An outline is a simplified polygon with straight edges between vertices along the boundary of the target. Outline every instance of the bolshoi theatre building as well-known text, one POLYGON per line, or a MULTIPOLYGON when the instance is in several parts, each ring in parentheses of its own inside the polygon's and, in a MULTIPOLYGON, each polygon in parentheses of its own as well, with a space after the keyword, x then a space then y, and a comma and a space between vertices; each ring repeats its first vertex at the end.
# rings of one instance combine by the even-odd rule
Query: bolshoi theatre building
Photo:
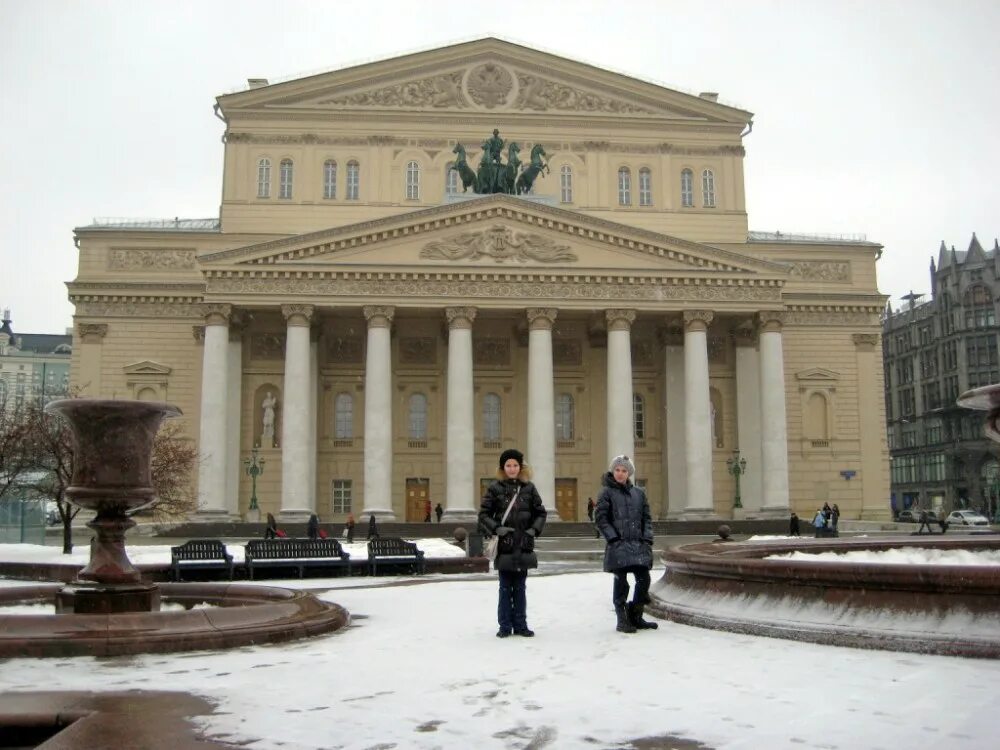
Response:
POLYGON ((223 126, 224 162, 219 218, 102 222, 75 229, 79 274, 67 287, 76 313, 71 382, 85 396, 166 400, 182 407, 185 433, 200 446, 198 519, 219 520, 251 517, 254 487, 260 510, 293 521, 315 512, 326 522, 354 516, 423 522, 428 502, 442 505, 446 520, 469 520, 506 447, 523 450, 551 520, 581 521, 612 455, 629 454, 657 519, 809 517, 823 502, 838 503, 844 518, 887 519, 889 489, 880 329, 884 300, 875 283, 880 245, 862 240, 749 231, 743 173, 753 114, 722 103, 714 93, 688 94, 497 39, 484 39, 279 83, 251 78, 245 90, 218 97, 215 111, 223 126))

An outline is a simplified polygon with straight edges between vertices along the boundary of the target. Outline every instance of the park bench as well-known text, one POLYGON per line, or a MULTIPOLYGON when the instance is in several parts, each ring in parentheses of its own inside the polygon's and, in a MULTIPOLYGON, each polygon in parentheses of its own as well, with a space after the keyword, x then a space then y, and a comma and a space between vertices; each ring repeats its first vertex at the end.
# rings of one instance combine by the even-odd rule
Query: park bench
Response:
POLYGON ((405 565, 418 574, 422 574, 424 570, 424 552, 418 549, 416 543, 406 541, 400 538, 389 537, 370 540, 367 544, 370 575, 377 575, 380 567, 405 565))
POLYGON ((260 539, 250 540, 245 546, 245 562, 248 579, 254 579, 254 571, 265 568, 296 568, 299 578, 303 578, 305 568, 346 568, 350 576, 350 556, 335 539, 320 539, 293 538, 289 539, 260 539))
POLYGON ((181 581, 181 570, 223 570, 227 573, 229 580, 233 580, 233 557, 227 552, 225 544, 221 541, 214 539, 197 539, 190 540, 179 546, 171 546, 171 574, 174 581, 181 581))

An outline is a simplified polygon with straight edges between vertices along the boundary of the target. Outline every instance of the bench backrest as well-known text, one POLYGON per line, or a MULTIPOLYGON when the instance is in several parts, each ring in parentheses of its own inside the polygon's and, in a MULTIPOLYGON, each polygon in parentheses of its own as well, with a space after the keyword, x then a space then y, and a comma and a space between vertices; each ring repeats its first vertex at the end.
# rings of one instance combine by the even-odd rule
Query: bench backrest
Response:
POLYGON ((289 559, 312 558, 327 558, 340 557, 345 559, 350 557, 343 549, 338 540, 328 538, 326 539, 257 539, 248 541, 245 548, 246 559, 289 559))
POLYGON ((182 545, 171 548, 172 559, 179 560, 224 560, 229 559, 225 544, 221 540, 209 539, 202 540, 189 540, 182 545))
POLYGON ((400 538, 387 537, 368 541, 368 557, 395 556, 418 556, 419 551, 416 543, 406 541, 400 538))

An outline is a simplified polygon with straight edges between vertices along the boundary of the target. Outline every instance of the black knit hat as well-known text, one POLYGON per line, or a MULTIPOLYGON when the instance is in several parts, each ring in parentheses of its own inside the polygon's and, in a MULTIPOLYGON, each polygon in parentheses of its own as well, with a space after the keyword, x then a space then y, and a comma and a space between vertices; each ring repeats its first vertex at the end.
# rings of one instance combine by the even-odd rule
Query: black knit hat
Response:
POLYGON ((523 453, 515 449, 507 449, 501 453, 499 460, 499 468, 503 469, 506 463, 509 459, 513 459, 517 461, 519 465, 523 466, 524 462, 523 458, 523 453))

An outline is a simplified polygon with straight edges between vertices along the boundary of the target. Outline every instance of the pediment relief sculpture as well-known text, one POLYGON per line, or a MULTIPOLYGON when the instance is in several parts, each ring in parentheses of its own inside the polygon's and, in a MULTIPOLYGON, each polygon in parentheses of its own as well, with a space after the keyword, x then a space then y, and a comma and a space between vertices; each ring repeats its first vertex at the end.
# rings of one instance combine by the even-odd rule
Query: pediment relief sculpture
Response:
POLYGON ((524 261, 532 260, 545 263, 566 262, 575 262, 578 256, 566 245, 560 245, 550 238, 534 233, 515 231, 502 225, 496 224, 487 229, 476 232, 467 232, 427 243, 420 253, 420 258, 434 260, 475 260, 490 258, 501 263, 509 260, 524 261))
POLYGON ((654 114, 651 109, 586 91, 535 75, 520 72, 517 77, 519 85, 518 95, 513 105, 513 109, 528 109, 541 111, 552 110, 613 113, 618 114, 654 114))
POLYGON ((469 103, 461 88, 462 72, 455 72, 392 85, 372 90, 358 92, 347 95, 319 101, 319 105, 399 107, 430 107, 435 108, 454 107, 463 108, 468 107, 469 103))

